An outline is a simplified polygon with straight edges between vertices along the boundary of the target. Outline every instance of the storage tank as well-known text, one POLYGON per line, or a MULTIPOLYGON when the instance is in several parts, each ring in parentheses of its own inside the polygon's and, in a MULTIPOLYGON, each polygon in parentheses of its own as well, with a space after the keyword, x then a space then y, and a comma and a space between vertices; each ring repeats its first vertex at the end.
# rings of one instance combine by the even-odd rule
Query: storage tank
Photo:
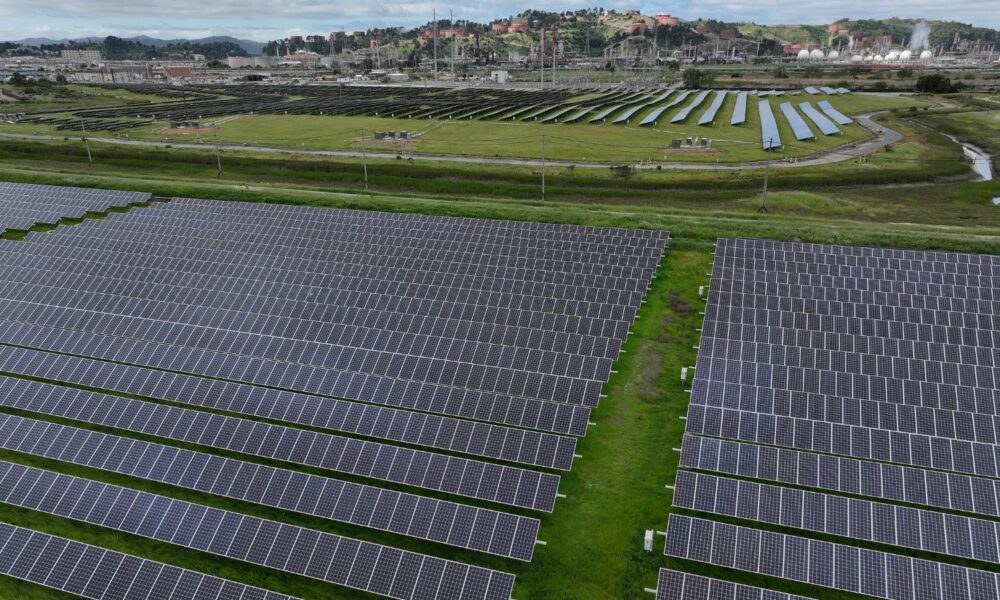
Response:
POLYGON ((810 55, 809 51, 805 49, 803 49, 798 52, 797 57, 798 60, 805 60, 809 59, 810 55))
POLYGON ((880 63, 884 62, 885 58, 881 55, 880 54, 876 54, 873 59, 875 63, 880 63))
POLYGON ((912 58, 912 52, 908 49, 901 51, 899 56, 899 60, 903 62, 910 61, 912 58))
POLYGON ((827 55, 827 59, 832 60, 836 60, 840 58, 840 53, 836 50, 830 50, 828 54, 827 55))
POLYGON ((814 49, 810 54, 810 58, 814 60, 822 60, 824 57, 823 51, 819 49, 814 49))
POLYGON ((888 53, 883 59, 887 62, 894 62, 898 61, 900 56, 897 51, 893 50, 888 53))
POLYGON ((925 61, 929 60, 933 58, 933 53, 929 50, 925 50, 921 52, 920 56, 920 60, 925 61))
POLYGON ((855 63, 859 63, 863 62, 864 58, 862 55, 858 54, 851 56, 851 62, 855 63))

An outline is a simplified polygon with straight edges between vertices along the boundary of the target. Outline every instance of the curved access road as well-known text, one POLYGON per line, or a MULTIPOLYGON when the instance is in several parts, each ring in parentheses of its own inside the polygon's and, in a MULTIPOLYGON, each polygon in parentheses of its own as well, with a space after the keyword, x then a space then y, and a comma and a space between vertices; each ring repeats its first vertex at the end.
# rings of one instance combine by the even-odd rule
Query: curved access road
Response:
MULTIPOLYGON (((310 149, 260 145, 220 144, 221 150, 260 153, 360 158, 394 158, 399 155, 405 159, 473 164, 501 164, 517 166, 540 167, 546 166, 588 168, 608 168, 627 163, 529 159, 400 152, 310 149)), ((799 168, 836 163, 872 154, 902 139, 902 134, 873 121, 871 117, 888 111, 879 111, 856 115, 852 117, 872 135, 867 139, 827 150, 793 162, 772 160, 769 168, 799 168)), ((639 169, 703 170, 739 170, 765 168, 766 161, 722 163, 670 162, 628 163, 639 169)), ((101 137, 91 135, 89 141, 96 143, 130 146, 157 147, 167 145, 176 148, 207 150, 215 146, 210 144, 176 141, 165 142, 159 141, 101 137)), ((45 141, 64 141, 65 136, 0 133, 0 138, 45 141)))

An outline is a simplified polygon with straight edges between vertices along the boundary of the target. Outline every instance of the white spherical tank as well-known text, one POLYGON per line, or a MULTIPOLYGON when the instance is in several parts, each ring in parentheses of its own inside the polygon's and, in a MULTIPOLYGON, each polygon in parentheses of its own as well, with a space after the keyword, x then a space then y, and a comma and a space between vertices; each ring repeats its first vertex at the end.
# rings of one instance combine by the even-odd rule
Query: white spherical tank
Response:
POLYGON ((897 51, 893 50, 888 53, 884 58, 886 62, 894 62, 899 60, 900 56, 897 51))
POLYGON ((885 58, 881 55, 880 54, 876 54, 873 59, 875 63, 880 63, 884 62, 885 58))
POLYGON ((909 49, 902 51, 899 56, 899 60, 902 61, 910 61, 912 58, 912 53, 909 49))
POLYGON ((933 53, 929 50, 925 50, 921 52, 920 56, 920 60, 929 60, 933 58, 933 53))
POLYGON ((830 50, 828 54, 827 53, 827 58, 831 60, 835 60, 840 58, 840 53, 836 50, 830 50))
POLYGON ((815 49, 810 53, 809 57, 814 60, 822 60, 824 57, 823 51, 819 49, 815 49))
POLYGON ((853 55, 851 58, 851 62, 855 63, 859 63, 863 61, 864 59, 863 55, 857 54, 859 55, 853 55))
POLYGON ((798 60, 805 60, 809 58, 810 54, 808 50, 804 49, 803 49, 798 52, 797 57, 798 60))

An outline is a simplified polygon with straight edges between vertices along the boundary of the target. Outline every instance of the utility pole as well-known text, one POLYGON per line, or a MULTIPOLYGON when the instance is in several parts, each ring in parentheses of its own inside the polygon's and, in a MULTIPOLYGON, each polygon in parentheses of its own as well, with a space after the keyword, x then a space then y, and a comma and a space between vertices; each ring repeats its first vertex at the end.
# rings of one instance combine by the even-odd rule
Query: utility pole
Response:
POLYGON ((768 184, 769 168, 773 143, 773 138, 768 138, 768 155, 765 168, 765 174, 763 186, 763 191, 761 200, 761 204, 757 212, 760 213, 767 214, 768 210, 766 207, 766 201, 768 184))
POLYGON ((365 140, 365 130, 361 128, 361 145, 363 161, 364 183, 364 190, 368 191, 369 187, 368 180, 367 157, 366 153, 365 140))
POLYGON ((542 134, 541 137, 541 198, 544 202, 545 198, 545 167, 546 169, 545 157, 544 134, 542 134))
POLYGON ((83 139, 86 148, 89 168, 93 169, 93 163, 91 151, 88 140, 85 127, 85 121, 81 118, 81 126, 83 135, 83 139))
POLYGON ((456 49, 457 39, 456 30, 453 18, 453 12, 450 8, 449 13, 449 21, 451 32, 451 47, 452 51, 451 64, 451 76, 453 85, 455 81, 455 73, 456 49))
POLYGON ((544 56, 545 44, 545 30, 546 29, 542 28, 540 34, 539 58, 540 70, 540 88, 544 87, 544 75, 545 65, 544 56))
POLYGON ((438 25, 436 17, 436 7, 433 11, 433 26, 432 30, 433 34, 433 72, 434 80, 438 81, 438 65, 437 60, 438 38, 438 25))
POLYGON ((558 46, 558 29, 554 26, 552 30, 552 68, 551 87, 556 87, 556 61, 558 46))
POLYGON ((221 162, 221 144, 220 135, 218 129, 218 123, 216 123, 216 146, 217 168, 217 177, 221 178, 223 174, 221 162))

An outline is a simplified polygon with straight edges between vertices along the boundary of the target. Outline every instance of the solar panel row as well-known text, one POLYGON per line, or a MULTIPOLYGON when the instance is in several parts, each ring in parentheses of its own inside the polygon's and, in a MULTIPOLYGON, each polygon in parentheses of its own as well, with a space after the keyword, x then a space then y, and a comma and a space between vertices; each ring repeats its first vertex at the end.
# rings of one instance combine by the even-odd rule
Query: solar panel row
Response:
POLYGON ((716 115, 721 107, 727 96, 727 92, 723 90, 719 91, 716 91, 711 104, 701 115, 697 123, 699 125, 707 125, 711 124, 715 121, 716 115))
POLYGON ((93 600, 148 600, 168 598, 172 600, 293 600, 289 596, 130 555, 0 522, 0 574, 93 600))
POLYGON ((655 125, 663 113, 673 107, 679 104, 688 98, 692 92, 689 90, 682 90, 676 95, 664 104, 655 108, 647 114, 639 124, 641 126, 655 125))
POLYGON ((998 524, 992 521, 809 491, 680 471, 677 478, 673 506, 820 533, 996 563, 1000 562, 1000 547, 998 543, 998 524))
POLYGON ((124 207, 134 203, 147 202, 151 195, 147 193, 128 192, 0 182, 0 232, 11 229, 29 229, 40 223, 53 224, 64 218, 83 218, 87 212, 104 212, 113 207, 124 207))
POLYGON ((769 100, 765 99, 758 102, 758 109, 761 131, 762 146, 764 150, 768 150, 782 147, 781 140, 777 124, 769 100))
POLYGON ((706 90, 698 93, 698 95, 686 105, 679 110, 670 120, 671 123, 677 123, 686 120, 691 113, 704 102, 710 92, 706 90))
POLYGON ((685 467, 827 490, 985 515, 1000 516, 1000 481, 957 474, 826 455, 685 435, 682 447, 681 465, 685 467))
POLYGON ((474 489, 472 498, 549 512, 553 508, 560 478, 556 475, 344 437, 103 394, 20 379, 0 377, 0 405, 215 448, 406 485, 423 489, 461 494, 474 489), (461 482, 471 475, 476 481, 474 486, 462 487, 461 482))
POLYGON ((736 101, 729 125, 743 125, 746 121, 747 99, 748 95, 746 91, 736 92, 736 101))
POLYGON ((656 600, 695 600, 699 599, 724 600, 807 600, 800 596, 795 596, 765 589, 668 569, 660 568, 656 591, 656 600))
POLYGON ((203 407, 355 434, 530 465, 567 470, 571 469, 576 442, 573 438, 357 403, 119 364, 7 346, 0 346, 0 372, 27 376, 203 407))
POLYGON ((308 474, 148 442, 20 417, 4 415, 0 418, 0 448, 48 458, 257 504, 427 540, 486 553, 526 560, 532 557, 539 524, 535 519, 308 474))
POLYGON ((665 553, 670 556, 807 583, 812 585, 894 600, 913 600, 925 598, 971 599, 996 597, 998 590, 997 574, 990 572, 845 545, 678 515, 670 514, 665 553))
POLYGON ((795 109, 791 102, 782 102, 779 106, 786 120, 790 125, 797 140, 811 140, 816 138, 806 123, 795 109))
POLYGON ((95 481, 0 461, 0 502, 136 535, 179 546, 395 598, 456 598, 509 600, 514 579, 511 575, 371 543, 178 500, 95 481))
POLYGON ((825 135, 836 135, 840 133, 839 128, 829 119, 822 113, 817 110, 810 102, 799 103, 799 107, 802 111, 819 129, 825 135))

